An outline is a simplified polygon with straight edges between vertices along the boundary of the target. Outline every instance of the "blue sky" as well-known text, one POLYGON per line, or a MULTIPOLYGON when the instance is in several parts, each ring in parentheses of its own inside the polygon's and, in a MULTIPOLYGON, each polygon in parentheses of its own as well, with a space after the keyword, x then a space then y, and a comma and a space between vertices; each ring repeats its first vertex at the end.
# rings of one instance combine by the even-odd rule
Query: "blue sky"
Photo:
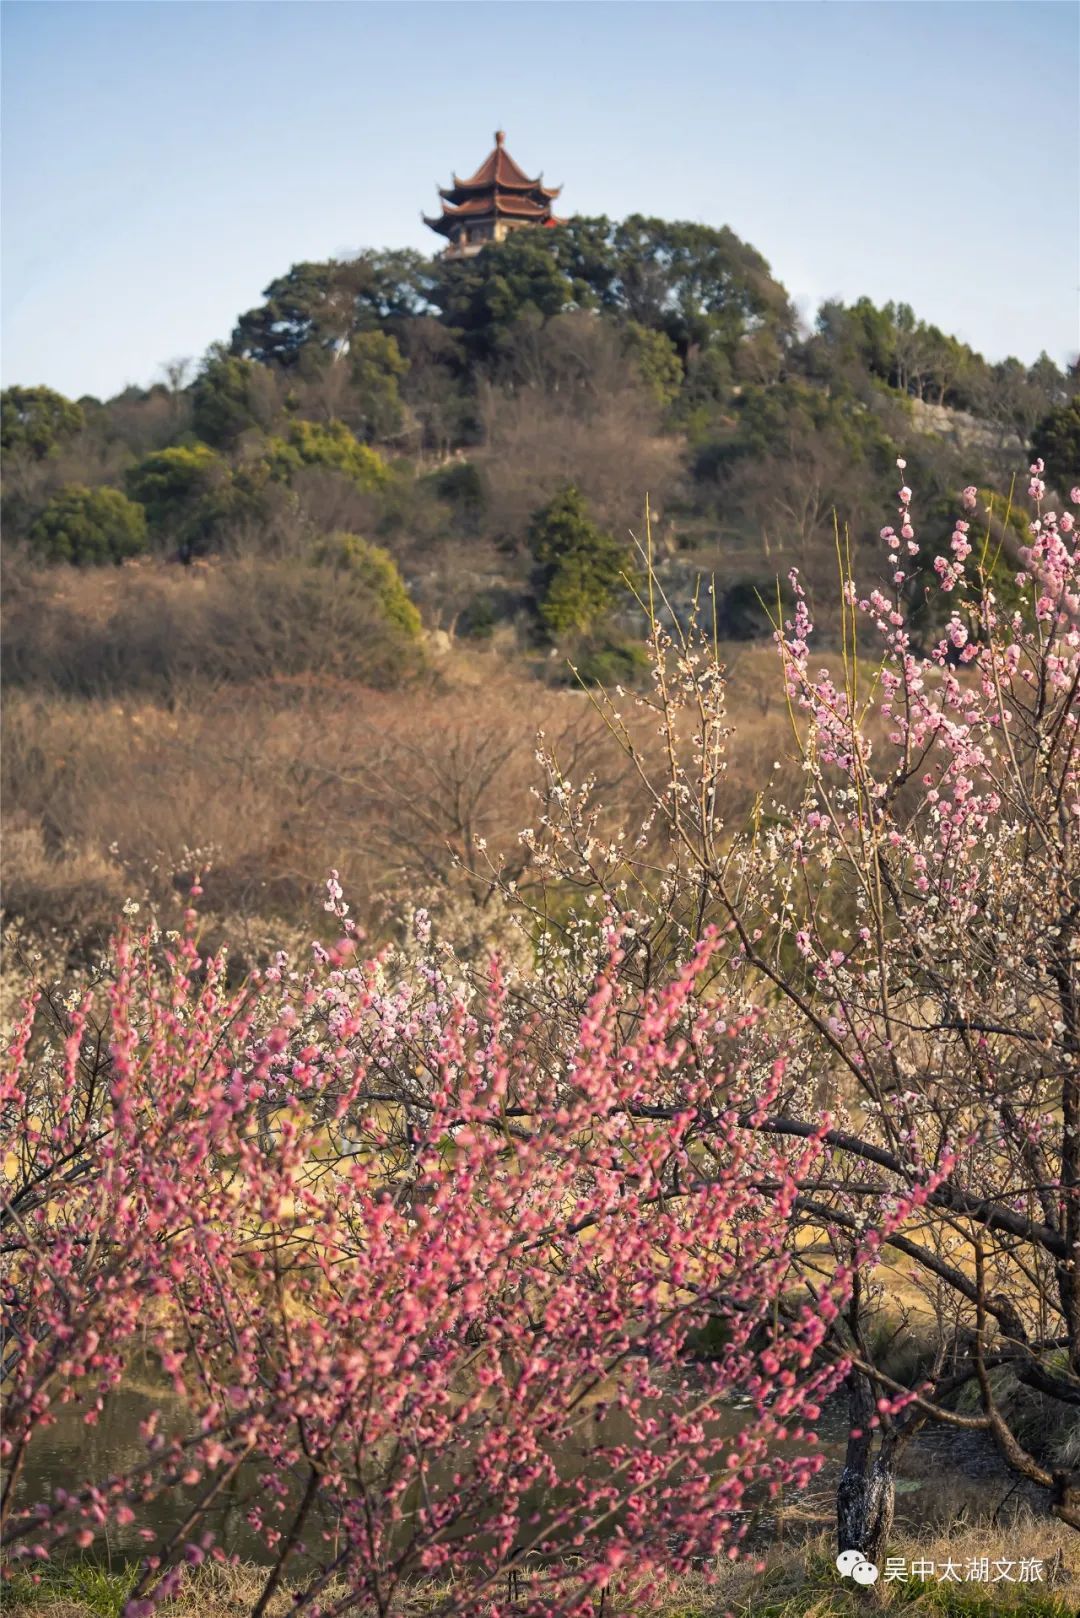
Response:
POLYGON ((828 296, 898 298, 995 359, 1011 351, 1030 361, 1045 346, 1059 362, 1078 349, 1080 170, 1074 93, 1080 76, 1080 11, 1070 3, 694 3, 331 3, 187 3, 5 2, 3 24, 3 380, 106 396, 130 382, 147 385, 171 356, 202 354, 291 262, 372 246, 438 246, 419 218, 454 169, 467 174, 487 155, 497 125, 522 166, 564 186, 563 211, 621 217, 635 211, 729 225, 761 251, 804 310, 828 296))

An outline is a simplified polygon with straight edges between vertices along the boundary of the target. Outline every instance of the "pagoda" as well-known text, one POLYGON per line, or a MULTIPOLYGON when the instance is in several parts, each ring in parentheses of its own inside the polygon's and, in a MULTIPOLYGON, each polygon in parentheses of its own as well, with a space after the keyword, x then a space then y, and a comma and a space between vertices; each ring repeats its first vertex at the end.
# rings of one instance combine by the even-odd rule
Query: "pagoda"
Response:
POLYGON ((461 180, 454 174, 452 187, 441 189, 442 211, 437 219, 423 215, 426 224, 449 241, 443 255, 448 258, 467 258, 479 253, 488 243, 503 241, 510 232, 525 227, 553 227, 566 222, 552 214, 552 202, 559 196, 562 187, 546 188, 541 177, 530 179, 505 150, 505 133, 500 130, 495 133, 495 147, 481 166, 469 179, 461 180))

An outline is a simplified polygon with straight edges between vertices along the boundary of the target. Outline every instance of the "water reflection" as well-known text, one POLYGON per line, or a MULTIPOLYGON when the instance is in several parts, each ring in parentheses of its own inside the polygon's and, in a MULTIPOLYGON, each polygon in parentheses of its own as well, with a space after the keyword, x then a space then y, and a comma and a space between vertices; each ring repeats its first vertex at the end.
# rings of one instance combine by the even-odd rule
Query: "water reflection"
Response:
MULTIPOLYGON (((139 1427, 158 1411, 158 1431, 169 1438, 190 1430, 190 1412, 154 1361, 146 1358, 122 1385, 108 1395, 95 1425, 86 1424, 84 1406, 78 1401, 55 1408, 56 1424, 36 1437, 30 1449, 18 1492, 22 1503, 32 1503, 49 1498, 56 1487, 70 1489, 81 1483, 131 1471, 146 1462, 146 1445, 139 1427)), ((255 1462, 243 1465, 220 1492, 203 1519, 199 1532, 209 1530, 226 1555, 262 1564, 273 1560, 262 1537, 253 1530, 247 1518, 253 1505, 267 1506, 267 1495, 259 1479, 266 1466, 255 1462)), ((599 1396, 590 1415, 558 1456, 560 1474, 568 1480, 597 1474, 606 1464, 597 1452, 633 1440, 634 1428, 629 1416, 610 1400, 613 1389, 599 1396)), ((147 1547, 138 1530, 152 1529, 156 1536, 167 1537, 185 1520, 199 1492, 178 1486, 139 1506, 135 1522, 122 1528, 112 1527, 91 1552, 96 1559, 112 1561, 143 1555, 147 1547)), ((749 1411, 730 1404, 717 1412, 714 1430, 734 1436, 745 1425, 749 1411)), ((844 1435, 838 1413, 827 1413, 818 1435, 824 1449, 837 1455, 844 1435)), ((313 1526, 315 1539, 324 1531, 333 1536, 332 1520, 313 1526)), ((546 1499, 531 1502, 532 1509, 553 1509, 550 1491, 546 1499)), ((665 1401, 659 1401, 653 1413, 662 1420, 665 1401)))

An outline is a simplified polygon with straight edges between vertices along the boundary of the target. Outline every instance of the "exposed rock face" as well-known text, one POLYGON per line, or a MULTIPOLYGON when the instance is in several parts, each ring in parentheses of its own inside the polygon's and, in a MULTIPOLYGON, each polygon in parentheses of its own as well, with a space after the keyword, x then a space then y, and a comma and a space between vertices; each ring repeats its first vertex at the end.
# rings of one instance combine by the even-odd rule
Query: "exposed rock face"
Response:
POLYGON ((976 448, 996 454, 1018 451, 1022 453, 1024 448, 1017 434, 991 424, 965 412, 917 399, 909 400, 915 426, 920 432, 933 433, 958 449, 976 448))

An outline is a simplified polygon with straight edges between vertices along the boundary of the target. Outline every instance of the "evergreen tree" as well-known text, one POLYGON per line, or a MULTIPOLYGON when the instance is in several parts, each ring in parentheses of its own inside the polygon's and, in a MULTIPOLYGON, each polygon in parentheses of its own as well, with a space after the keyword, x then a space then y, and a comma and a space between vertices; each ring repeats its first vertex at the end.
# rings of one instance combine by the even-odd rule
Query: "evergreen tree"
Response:
POLYGON ((1032 435, 1032 452, 1044 461, 1048 480, 1056 487, 1066 489, 1080 482, 1080 396, 1075 396, 1066 403, 1052 410, 1037 423, 1032 435))
POLYGON ((629 574, 629 558, 617 541, 591 521, 585 500, 577 488, 569 485, 533 516, 529 536, 531 552, 538 565, 536 580, 540 618, 553 638, 574 631, 585 633, 609 611, 629 574))

